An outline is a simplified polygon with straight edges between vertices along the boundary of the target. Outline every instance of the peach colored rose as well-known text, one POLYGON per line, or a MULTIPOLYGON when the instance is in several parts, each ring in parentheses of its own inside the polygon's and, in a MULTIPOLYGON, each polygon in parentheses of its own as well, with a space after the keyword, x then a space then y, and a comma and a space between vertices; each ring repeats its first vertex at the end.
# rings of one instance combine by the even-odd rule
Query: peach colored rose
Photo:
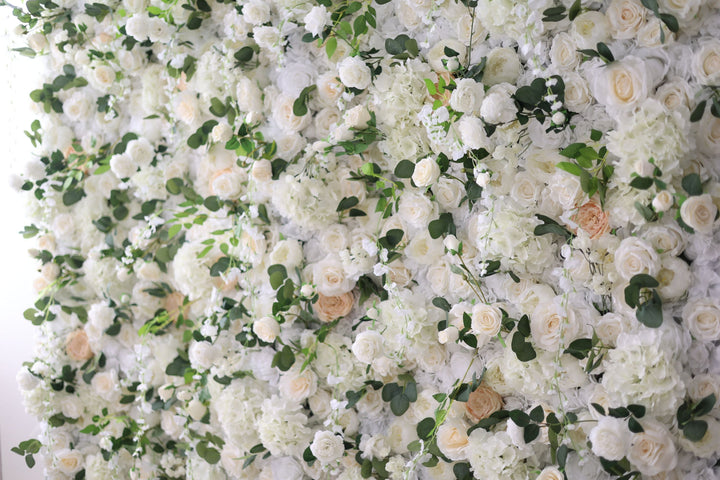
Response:
POLYGON ((471 393, 466 404, 466 412, 470 418, 477 422, 488 417, 493 413, 501 409, 504 404, 501 396, 494 390, 485 384, 481 384, 475 391, 471 393))
POLYGON ((84 361, 88 360, 94 356, 94 354, 89 344, 87 335, 84 329, 82 328, 69 333, 66 339, 66 352, 71 359, 77 361, 84 361))
POLYGON ((179 315, 181 313, 185 297, 182 293, 178 292, 174 292, 164 298, 164 308, 168 313, 172 321, 172 322, 176 322, 179 315))
POLYGON ((352 310, 355 298, 352 292, 347 292, 337 296, 327 296, 320 293, 317 302, 313 304, 314 310, 320 320, 324 322, 330 322, 346 315, 352 310))
POLYGON ((607 213, 603 211, 600 205, 594 201, 591 200, 579 207, 572 219, 578 226, 589 234, 591 239, 597 239, 610 230, 609 225, 609 219, 607 213))

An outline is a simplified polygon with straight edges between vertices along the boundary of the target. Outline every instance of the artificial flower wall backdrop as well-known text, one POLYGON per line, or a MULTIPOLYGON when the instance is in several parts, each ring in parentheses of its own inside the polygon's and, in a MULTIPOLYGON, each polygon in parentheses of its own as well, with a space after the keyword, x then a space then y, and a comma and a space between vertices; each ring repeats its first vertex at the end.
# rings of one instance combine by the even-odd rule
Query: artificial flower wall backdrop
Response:
POLYGON ((31 94, 39 118, 26 128, 35 153, 17 182, 32 217, 23 231, 39 264, 38 300, 24 315, 41 333, 37 357, 29 359, 17 378, 28 410, 42 422, 42 434, 12 448, 51 479, 553 479, 716 479, 720 445, 720 247, 717 218, 720 201, 720 3, 716 0, 317 0, 132 0, 101 2, 30 0, 13 10, 19 22, 16 50, 47 64, 47 75, 31 94))

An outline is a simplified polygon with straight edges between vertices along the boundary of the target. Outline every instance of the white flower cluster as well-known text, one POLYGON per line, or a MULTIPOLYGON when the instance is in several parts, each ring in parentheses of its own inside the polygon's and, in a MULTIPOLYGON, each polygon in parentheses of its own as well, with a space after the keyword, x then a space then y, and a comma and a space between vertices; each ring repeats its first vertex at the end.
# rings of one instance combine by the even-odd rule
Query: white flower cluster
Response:
POLYGON ((720 228, 720 2, 695 0, 608 0, 589 2, 537 0, 412 0, 295 2, 289 0, 76 2, 29 1, 17 13, 21 53, 48 56, 48 75, 30 97, 41 113, 27 133, 36 149, 17 185, 24 192, 32 220, 23 233, 36 241, 38 302, 24 313, 41 331, 37 353, 17 376, 27 407, 42 423, 42 435, 16 448, 30 464, 38 452, 47 478, 218 479, 494 479, 629 478, 638 472, 649 478, 716 478, 720 456, 720 228))

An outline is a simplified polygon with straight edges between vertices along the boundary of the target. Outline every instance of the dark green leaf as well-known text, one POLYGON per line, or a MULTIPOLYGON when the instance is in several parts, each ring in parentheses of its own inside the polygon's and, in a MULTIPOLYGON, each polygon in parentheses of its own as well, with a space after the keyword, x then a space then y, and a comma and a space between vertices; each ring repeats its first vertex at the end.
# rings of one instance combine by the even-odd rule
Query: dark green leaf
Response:
POLYGON ((85 191, 81 188, 75 188, 67 191, 63 194, 62 201, 65 206, 70 206, 76 203, 80 200, 85 196, 85 191))
POLYGON ((346 210, 357 205, 358 205, 359 201, 357 197, 353 196, 349 197, 344 197, 339 203, 337 207, 336 211, 339 212, 346 210))
POLYGON ((414 172, 415 167, 414 163, 408 160, 401 160, 397 165, 394 171, 395 176, 399 178, 411 178, 414 172))
POLYGON ((692 122, 696 122, 700 120, 703 116, 706 106, 707 102, 708 101, 704 100, 700 102, 699 102, 695 109, 693 111, 690 117, 690 121, 692 122))
POLYGON ((435 297, 432 302, 433 305, 445 311, 445 312, 449 312, 451 308, 451 306, 449 302, 445 299, 441 297, 435 297))
POLYGON ((434 418, 429 417, 422 419, 418 425, 417 425, 416 429, 418 436, 422 440, 426 440, 430 437, 431 433, 434 428, 436 423, 434 418))
POLYGON ((539 425, 533 423, 528 425, 524 428, 523 435, 524 440, 526 443, 530 443, 538 437, 540 432, 540 428, 539 425))
POLYGON ((653 184, 653 178, 649 177, 645 177, 637 176, 632 179, 629 186, 639 189, 644 190, 650 188, 653 184))
POLYGON ((682 178, 682 185, 683 189, 687 192, 689 196, 695 196, 702 195, 703 191, 702 188, 702 184, 700 176, 696 173, 692 173, 682 178))
POLYGON ((696 442, 702 440, 706 433, 708 428, 707 422, 700 420, 691 420, 682 428, 684 436, 691 441, 696 442))
POLYGON ((289 346, 285 345, 282 350, 276 353, 273 358, 271 365, 273 367, 278 367, 282 371, 286 371, 291 368, 295 361, 295 356, 293 352, 289 346))
POLYGON ((692 410, 694 416, 702 416, 707 414, 711 411, 714 406, 716 402, 716 398, 714 394, 710 394, 702 399, 692 410))
POLYGON ((226 272, 230 265, 231 258, 227 257, 222 257, 214 263, 210 269, 210 277, 218 277, 222 274, 226 272))
POLYGON ((636 316, 639 321, 648 327, 652 328, 656 328, 662 325, 663 319, 662 306, 662 302, 656 290, 653 290, 650 299, 638 307, 636 312, 636 316))
POLYGON ((390 402, 391 412, 396 416, 400 416, 404 414, 408 409, 410 405, 410 400, 403 394, 394 396, 390 402))

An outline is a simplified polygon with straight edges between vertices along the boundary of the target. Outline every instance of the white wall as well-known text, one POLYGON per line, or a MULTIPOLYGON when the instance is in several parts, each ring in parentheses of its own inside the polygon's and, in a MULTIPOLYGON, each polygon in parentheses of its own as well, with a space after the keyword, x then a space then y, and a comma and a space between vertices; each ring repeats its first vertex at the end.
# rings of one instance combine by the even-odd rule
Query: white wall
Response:
POLYGON ((24 204, 19 194, 10 188, 8 178, 10 174, 22 171, 24 161, 29 157, 31 145, 24 133, 34 118, 30 110, 29 90, 41 80, 35 71, 37 62, 10 52, 9 48, 17 41, 8 39, 7 33, 14 28, 15 20, 9 7, 0 7, 0 209, 1 213, 0 229, 0 308, 2 313, 0 333, 0 426, 0 460, 2 467, 0 478, 7 480, 33 480, 42 478, 42 469, 38 464, 31 470, 27 468, 23 458, 9 451, 21 441, 38 435, 39 429, 35 420, 25 413, 15 379, 16 374, 23 362, 31 359, 33 350, 34 328, 31 323, 23 318, 22 312, 36 301, 31 281, 37 276, 37 262, 28 255, 27 250, 33 246, 32 240, 26 240, 18 233, 28 221, 24 217, 24 204))

